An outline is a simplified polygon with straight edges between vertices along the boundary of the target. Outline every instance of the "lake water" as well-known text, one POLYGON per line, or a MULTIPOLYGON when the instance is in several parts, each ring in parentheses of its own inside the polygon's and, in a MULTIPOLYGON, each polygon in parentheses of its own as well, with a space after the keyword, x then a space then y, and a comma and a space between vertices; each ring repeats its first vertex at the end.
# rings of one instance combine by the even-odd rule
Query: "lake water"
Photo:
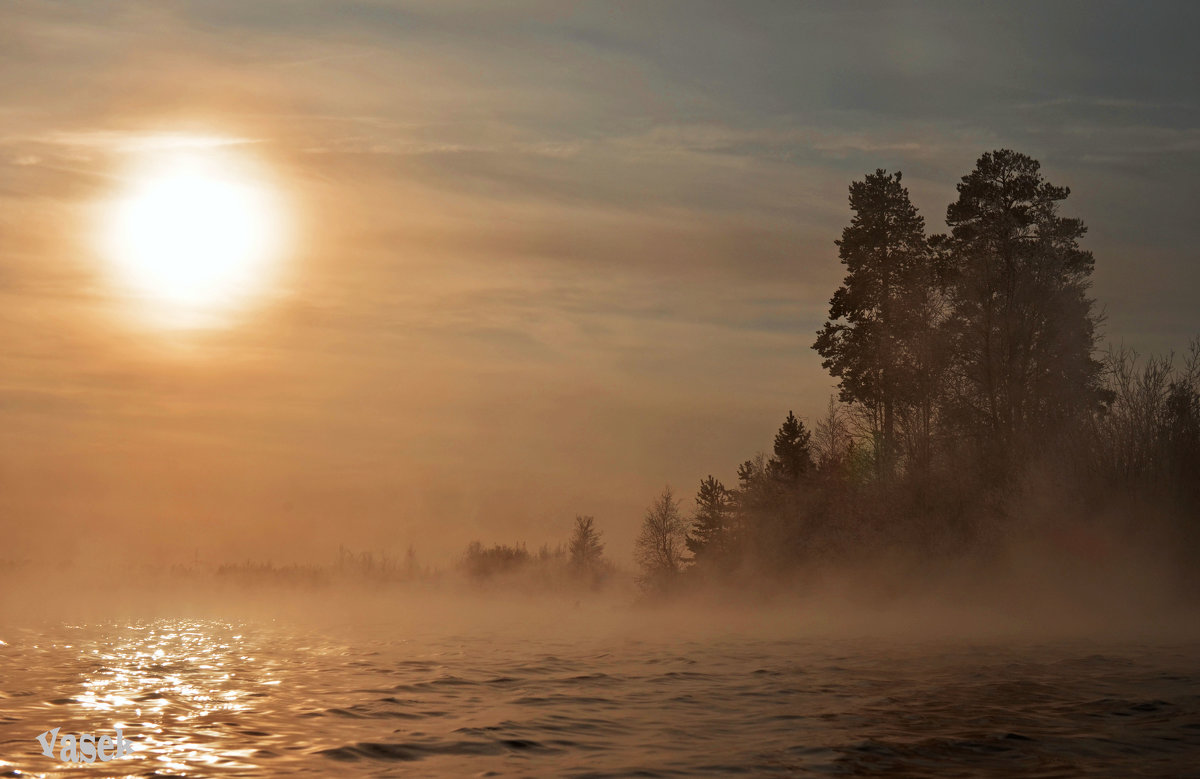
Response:
POLYGON ((269 776, 437 775, 710 776, 717 775, 1020 776, 1200 776, 1200 648, 1196 644, 883 640, 664 635, 643 639, 626 631, 556 634, 552 624, 524 637, 519 630, 401 630, 383 621, 371 627, 316 629, 282 620, 167 619, 0 630, 0 775, 269 776), (36 735, 57 725, 64 732, 104 732, 120 725, 137 750, 133 758, 70 768, 42 754, 36 735))

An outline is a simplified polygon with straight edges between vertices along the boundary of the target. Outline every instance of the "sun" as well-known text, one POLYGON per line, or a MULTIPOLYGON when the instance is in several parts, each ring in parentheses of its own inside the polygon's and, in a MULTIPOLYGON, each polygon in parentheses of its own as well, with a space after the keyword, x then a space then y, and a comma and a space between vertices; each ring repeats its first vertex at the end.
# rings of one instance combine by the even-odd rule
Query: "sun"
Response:
POLYGON ((102 216, 102 249, 120 286, 142 304, 142 309, 162 323, 179 327, 217 323, 268 287, 282 247, 281 211, 277 196, 249 162, 221 146, 168 146, 145 152, 119 192, 107 205, 102 216))

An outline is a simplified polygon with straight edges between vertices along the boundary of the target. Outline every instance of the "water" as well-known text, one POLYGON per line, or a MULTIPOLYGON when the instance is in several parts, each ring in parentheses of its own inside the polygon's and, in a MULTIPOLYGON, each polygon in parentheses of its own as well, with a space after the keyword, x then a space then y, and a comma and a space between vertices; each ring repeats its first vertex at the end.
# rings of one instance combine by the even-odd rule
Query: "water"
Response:
POLYGON ((268 776, 607 775, 676 776, 748 775, 1009 776, 1200 776, 1200 652, 1197 645, 993 642, 660 636, 644 640, 626 632, 523 636, 519 632, 416 633, 391 627, 316 630, 268 620, 237 623, 209 620, 158 619, 150 621, 0 630, 0 775, 268 776), (137 747, 136 756, 117 762, 70 768, 41 754, 36 735, 57 725, 65 732, 97 732, 120 726, 137 747))

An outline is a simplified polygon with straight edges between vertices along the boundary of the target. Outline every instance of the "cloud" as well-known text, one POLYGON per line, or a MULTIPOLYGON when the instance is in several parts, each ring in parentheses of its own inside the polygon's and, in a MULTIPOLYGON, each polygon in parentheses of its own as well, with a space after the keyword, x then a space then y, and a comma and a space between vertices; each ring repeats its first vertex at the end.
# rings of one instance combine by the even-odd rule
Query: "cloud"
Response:
MULTIPOLYGON (((765 444, 787 408, 816 413, 831 387, 809 346, 842 274, 833 243, 848 218, 848 183, 877 168, 900 169, 932 231, 979 153, 1006 145, 1038 156, 1051 180, 1074 188, 1066 209, 1089 223, 1098 266, 1096 297, 1112 301, 1109 335, 1170 346, 1187 327, 1200 328, 1184 289, 1195 264, 1191 212, 1197 197, 1196 61, 1188 40, 1195 6, 872 4, 569 3, 189 2, 66 7, 41 0, 14 0, 0 8, 0 293, 5 301, 1 469, 43 485, 70 479, 79 493, 54 499, 157 527, 157 506, 182 496, 188 522, 288 523, 319 547, 337 532, 377 532, 383 541, 454 544, 491 527, 542 532, 528 517, 598 513, 618 546, 653 489, 730 468, 765 444), (123 316, 78 229, 89 206, 112 191, 114 165, 130 156, 233 145, 272 169, 296 206, 300 230, 285 282, 230 331, 191 337, 148 332, 123 316), (278 508, 299 495, 300 517, 278 508)), ((0 509, 23 502, 33 494, 0 496, 0 509)))
POLYGON ((109 152, 126 154, 142 152, 218 148, 260 143, 261 139, 242 138, 225 136, 212 136, 175 133, 145 134, 102 130, 87 132, 55 132, 35 140, 42 143, 73 148, 90 148, 109 152))

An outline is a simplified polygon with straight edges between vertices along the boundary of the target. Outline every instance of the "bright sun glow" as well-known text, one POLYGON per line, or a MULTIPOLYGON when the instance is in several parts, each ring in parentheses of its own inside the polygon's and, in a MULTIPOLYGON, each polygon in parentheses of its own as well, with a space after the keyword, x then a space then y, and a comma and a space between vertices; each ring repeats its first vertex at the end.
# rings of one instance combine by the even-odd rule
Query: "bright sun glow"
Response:
POLYGON ((123 286, 147 305, 147 310, 165 324, 184 326, 207 324, 241 305, 248 297, 264 289, 281 248, 280 212, 270 190, 226 149, 212 146, 182 149, 169 147, 148 153, 130 179, 128 189, 118 195, 104 214, 104 251, 123 286))

